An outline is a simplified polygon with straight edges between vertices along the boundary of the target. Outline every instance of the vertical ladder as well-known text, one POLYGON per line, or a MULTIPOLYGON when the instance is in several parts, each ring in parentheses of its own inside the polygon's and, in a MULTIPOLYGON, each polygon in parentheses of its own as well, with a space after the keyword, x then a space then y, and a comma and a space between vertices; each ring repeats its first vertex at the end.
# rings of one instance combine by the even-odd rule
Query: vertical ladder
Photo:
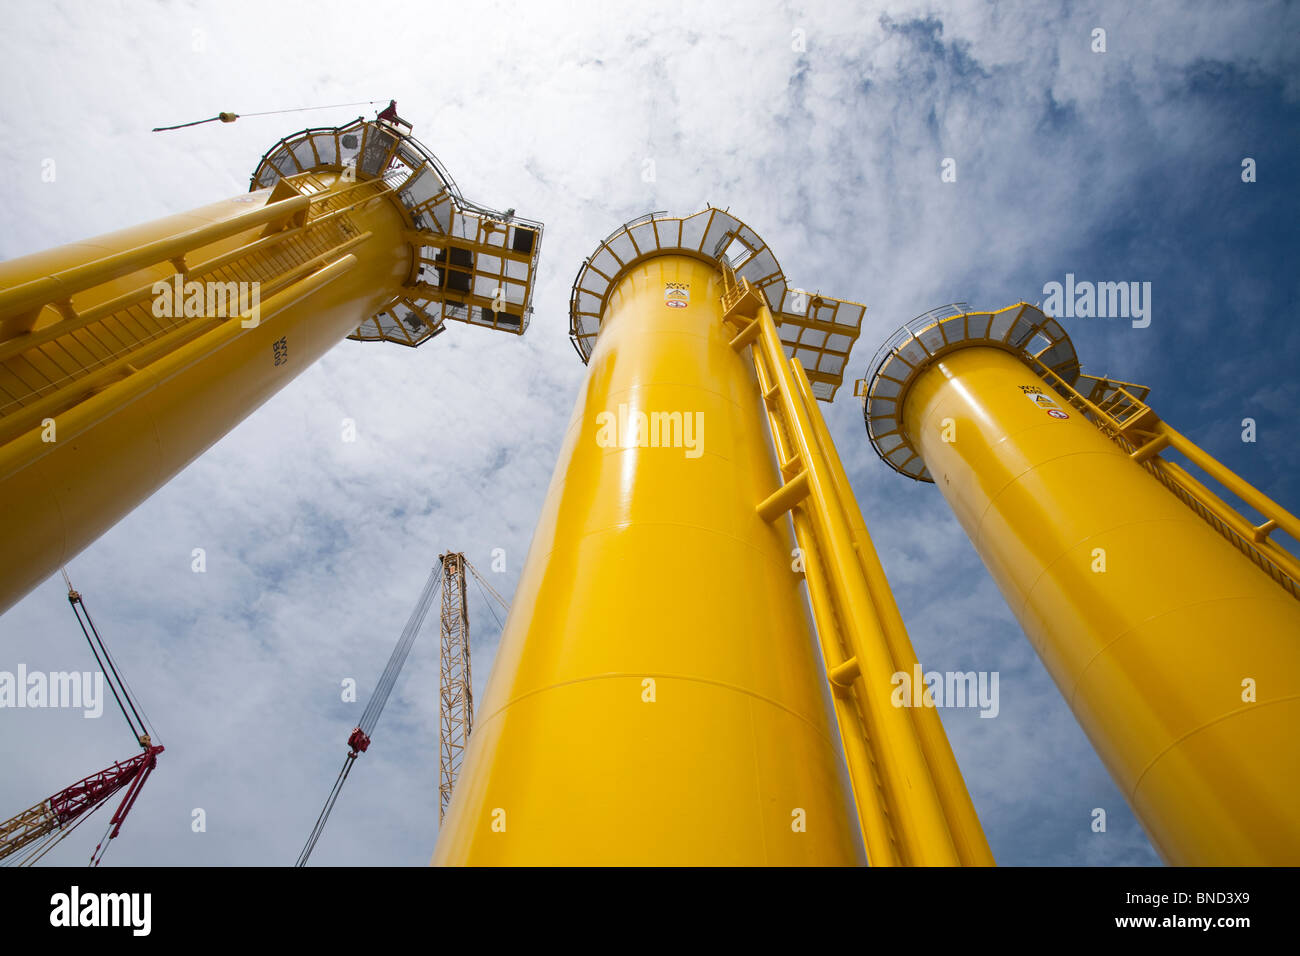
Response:
POLYGON ((870 865, 993 865, 994 860, 937 713, 933 706, 893 706, 894 674, 918 674, 917 660, 832 440, 814 400, 809 380, 798 358, 787 359, 773 316, 762 294, 724 263, 723 322, 735 331, 730 344, 738 352, 751 351, 784 484, 755 507, 761 518, 774 524, 789 513, 803 560, 804 574, 870 865))

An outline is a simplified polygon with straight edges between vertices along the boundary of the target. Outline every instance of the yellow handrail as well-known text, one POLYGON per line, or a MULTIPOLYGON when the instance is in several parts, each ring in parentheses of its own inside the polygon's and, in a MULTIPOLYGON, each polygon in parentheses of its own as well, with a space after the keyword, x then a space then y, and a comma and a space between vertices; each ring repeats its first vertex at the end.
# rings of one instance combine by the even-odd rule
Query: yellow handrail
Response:
POLYGON ((1147 405, 1117 384, 1114 395, 1129 399, 1125 410, 1142 409, 1140 414, 1120 420, 1106 409, 1110 402, 1094 403, 1045 365, 1033 359, 1036 370, 1104 433, 1179 497, 1214 528, 1280 583, 1287 592, 1300 599, 1300 559, 1269 537, 1278 528, 1300 542, 1300 520, 1161 419, 1147 405), (1160 456, 1160 452, 1171 446, 1251 508, 1263 515, 1265 521, 1257 525, 1178 465, 1160 456), (1278 574, 1271 573, 1265 565, 1271 565, 1278 574))
POLYGON ((0 291, 0 321, 57 302, 98 285, 178 257, 222 239, 239 234, 257 226, 291 218, 298 213, 306 214, 311 202, 310 196, 296 196, 250 210, 233 217, 192 229, 90 262, 83 263, 68 269, 0 291))
MULTIPOLYGON (((801 400, 809 412, 819 450, 828 463, 837 495, 849 517, 854 543, 873 604, 882 623, 885 637, 897 671, 911 674, 916 672, 919 662, 838 453, 811 390, 811 385, 799 360, 795 358, 790 361, 795 371, 801 400)), ((995 861, 936 708, 924 707, 910 708, 927 764, 935 780, 938 792, 962 865, 994 865, 995 861)))
POLYGON ((756 507, 765 520, 773 521, 790 511, 804 563, 804 571, 869 859, 872 865, 929 865, 992 864, 992 857, 936 713, 914 715, 893 704, 894 675, 901 670, 910 675, 916 660, 856 504, 800 363, 786 358, 771 310, 749 285, 724 269, 723 297, 725 320, 739 327, 731 343, 739 351, 750 347, 781 466, 783 486, 756 507))

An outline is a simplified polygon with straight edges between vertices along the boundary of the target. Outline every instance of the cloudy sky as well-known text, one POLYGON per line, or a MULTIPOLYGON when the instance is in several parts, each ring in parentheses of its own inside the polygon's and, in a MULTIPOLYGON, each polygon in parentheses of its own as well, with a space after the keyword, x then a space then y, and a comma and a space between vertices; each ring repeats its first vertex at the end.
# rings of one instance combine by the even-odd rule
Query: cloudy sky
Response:
MULTIPOLYGON (((1158 412, 1279 502, 1300 504, 1297 291, 1299 13, 1283 5, 1068 3, 586 4, 394 3, 360 16, 354 3, 9 3, 0 44, 0 258, 9 258, 236 195, 269 145, 302 127, 346 123, 360 108, 263 117, 157 135, 150 128, 210 116, 392 97, 471 199, 547 223, 533 321, 524 340, 457 325, 419 351, 343 342, 70 564, 72 575, 168 750, 105 864, 292 864, 340 765, 345 741, 439 551, 462 550, 485 572, 502 547, 508 570, 490 577, 510 597, 584 370, 567 340, 567 291, 582 260, 615 225, 655 208, 688 215, 708 202, 730 208, 768 240, 793 284, 868 303, 868 319, 849 369, 861 377, 876 346, 907 318, 953 299, 986 309, 1041 298, 1044 283, 1077 278, 1152 282, 1152 325, 1134 330, 1126 320, 1065 320, 1087 371, 1150 384, 1158 412), (360 704, 341 703, 338 682, 352 676, 363 689, 360 704), (1242 418, 1257 419, 1258 442, 1240 442, 1242 418), (191 573, 192 548, 207 549, 207 574, 191 573), (340 441, 341 419, 356 419, 358 441, 340 441), (1258 182, 1242 183, 1243 158, 1256 160, 1258 182), (193 809, 206 811, 207 832, 191 832, 193 809), (956 183, 940 180, 943 159, 955 159, 956 183), (1095 28, 1106 30, 1106 52, 1093 52, 1095 28), (42 182, 43 161, 53 158, 56 181, 42 182)), ((996 856, 1002 864, 1146 864, 1158 861, 936 489, 895 476, 872 452, 848 387, 825 412, 925 667, 1001 672, 999 717, 949 709, 942 714, 996 856), (1107 833, 1089 829, 1094 807, 1108 809, 1107 833)), ((424 865, 436 840, 436 624, 432 618, 312 860, 320 864, 424 865)), ((0 710, 0 816, 8 816, 134 750, 119 715, 0 710)), ((93 668, 57 575, 0 618, 0 670, 93 668)), ((475 687, 482 691, 499 635, 496 624, 471 588, 475 687)), ((46 859, 83 863, 107 821, 104 811, 46 859)))

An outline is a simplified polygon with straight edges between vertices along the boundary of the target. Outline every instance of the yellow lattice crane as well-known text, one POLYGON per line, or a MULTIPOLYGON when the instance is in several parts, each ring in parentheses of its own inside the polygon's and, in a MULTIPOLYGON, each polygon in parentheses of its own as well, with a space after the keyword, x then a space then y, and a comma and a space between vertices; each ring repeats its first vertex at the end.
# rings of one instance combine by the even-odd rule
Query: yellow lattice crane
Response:
POLYGON ((371 747, 371 736, 431 606, 440 594, 438 781, 439 819, 440 823, 455 786, 472 728, 473 704, 470 658, 470 621, 467 590, 467 571, 474 577, 489 613, 496 617, 491 600, 508 612, 507 603, 460 551, 439 554, 439 565, 432 570, 360 720, 347 739, 348 754, 296 864, 305 866, 324 829, 357 757, 371 747))
POLYGON ((460 771, 472 728, 474 708, 472 690, 469 617, 466 572, 473 576, 488 611, 495 618, 494 602, 508 613, 508 603, 468 559, 461 552, 449 552, 441 556, 443 578, 440 624, 439 669, 439 822, 443 820, 460 771))
POLYGON ((466 561, 463 553, 448 553, 440 556, 443 577, 440 623, 439 664, 439 784, 438 788, 439 822, 443 820, 459 771, 472 727, 473 708, 470 657, 470 632, 466 588, 466 561))

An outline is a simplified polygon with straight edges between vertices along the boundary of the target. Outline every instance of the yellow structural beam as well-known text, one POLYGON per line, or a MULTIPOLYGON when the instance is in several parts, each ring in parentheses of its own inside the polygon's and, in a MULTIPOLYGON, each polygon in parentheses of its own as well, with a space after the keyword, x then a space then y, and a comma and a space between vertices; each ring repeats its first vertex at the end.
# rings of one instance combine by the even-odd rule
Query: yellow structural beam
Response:
POLYGON ((797 575, 789 523, 765 521, 755 507, 780 484, 753 364, 729 345, 733 334, 721 321, 721 275, 716 265, 692 256, 665 253, 635 263, 611 285, 590 362, 526 562, 433 860, 442 864, 854 864, 866 861, 819 658, 797 575))
MULTIPOLYGON (((825 422, 812 399, 811 388, 801 364, 795 359, 796 384, 809 415, 820 454, 825 457, 836 495, 842 503, 871 604, 878 618, 896 673, 917 673, 919 663, 851 486, 825 422)), ((933 781, 949 835, 962 865, 990 866, 995 861, 937 710, 929 707, 909 708, 927 770, 933 781)))
MULTIPOLYGON (((918 327, 881 363, 866 402, 875 447, 899 470, 932 479, 948 501, 1070 706, 1161 855, 1175 865, 1300 864, 1300 753, 1294 734, 1300 723, 1300 604, 1085 416, 1081 408, 1038 376, 1043 364, 1004 347, 987 330, 1007 327, 996 315, 974 335, 975 315, 946 320, 943 337, 918 327), (919 455, 926 470, 919 474, 909 454, 919 455), (931 356, 911 342, 929 341, 931 356)), ((1040 354, 1073 357, 1061 330, 1044 325, 1052 341, 1040 354)), ((1226 473, 1230 488, 1242 488, 1240 480, 1226 473)), ((1081 827, 1092 808, 1080 808, 1081 827)), ((1182 437, 1165 428, 1170 443, 1182 437)))
MULTIPOLYGON (((883 624, 872 601, 856 555, 845 504, 836 493, 831 468, 820 448, 811 418, 817 412, 802 401, 808 385, 797 381, 798 366, 788 363, 770 311, 765 304, 758 307, 755 325, 778 402, 784 402, 786 429, 806 480, 804 497, 810 500, 811 539, 820 543, 819 557, 831 583, 835 611, 818 619, 839 622, 845 651, 825 664, 833 672, 850 663, 859 703, 886 805, 892 813, 893 838, 902 862, 912 864, 955 865, 959 860, 932 775, 929 770, 909 710, 892 704, 893 675, 899 671, 886 643, 883 624)), ((860 805, 874 789, 864 783, 856 788, 860 805)))

